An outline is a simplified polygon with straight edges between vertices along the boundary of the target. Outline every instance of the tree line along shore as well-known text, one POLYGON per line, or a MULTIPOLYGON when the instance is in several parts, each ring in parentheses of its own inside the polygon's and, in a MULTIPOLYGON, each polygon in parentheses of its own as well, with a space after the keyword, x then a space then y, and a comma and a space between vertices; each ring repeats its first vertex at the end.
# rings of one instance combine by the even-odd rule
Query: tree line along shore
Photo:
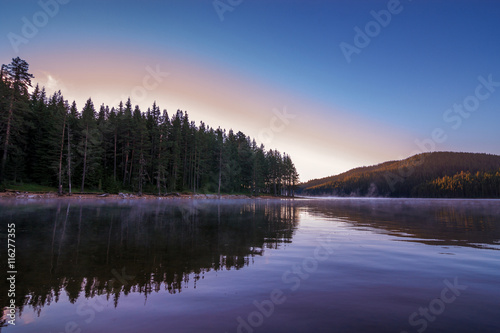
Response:
POLYGON ((101 105, 97 108, 90 97, 80 110, 75 102, 69 103, 59 91, 48 97, 45 88, 37 85, 30 91, 32 75, 27 62, 17 57, 9 65, 2 65, 0 75, 0 154, 1 158, 0 179, 0 191, 15 188, 20 182, 56 188, 59 195, 93 191, 114 194, 125 192, 163 196, 173 193, 262 195, 283 196, 293 196, 298 182, 298 174, 290 156, 277 150, 267 149, 242 132, 210 127, 201 120, 198 125, 190 119, 187 111, 177 110, 173 115, 162 109, 155 102, 146 110, 141 110, 138 105, 133 106, 130 99, 115 106, 101 105))

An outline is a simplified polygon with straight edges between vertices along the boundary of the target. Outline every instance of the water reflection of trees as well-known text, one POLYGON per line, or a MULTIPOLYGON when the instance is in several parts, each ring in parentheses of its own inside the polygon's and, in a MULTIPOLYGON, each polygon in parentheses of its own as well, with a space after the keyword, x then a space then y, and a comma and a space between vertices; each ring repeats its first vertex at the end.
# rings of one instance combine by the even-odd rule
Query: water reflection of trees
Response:
POLYGON ((438 245, 498 248, 500 241, 500 226, 499 222, 500 210, 500 202, 496 200, 443 200, 409 199, 340 199, 336 200, 308 201, 307 209, 310 213, 331 218, 339 219, 352 223, 354 227, 368 228, 382 231, 386 233, 405 237, 409 240, 427 244, 438 245))
MULTIPOLYGON (((106 295, 114 300, 116 306, 121 295, 136 292, 146 294, 163 289, 175 294, 187 286, 191 276, 195 288, 198 280, 208 271, 238 269, 250 264, 254 256, 262 254, 266 248, 277 248, 291 241, 298 219, 297 209, 289 202, 257 201, 220 202, 132 203, 105 205, 60 201, 55 203, 34 206, 2 207, 1 216, 17 223, 17 268, 19 273, 17 284, 17 305, 29 305, 39 312, 43 306, 58 301, 64 292, 73 304, 82 294, 86 297, 106 295)), ((6 295, 7 291, 3 290, 1 295, 6 295)))

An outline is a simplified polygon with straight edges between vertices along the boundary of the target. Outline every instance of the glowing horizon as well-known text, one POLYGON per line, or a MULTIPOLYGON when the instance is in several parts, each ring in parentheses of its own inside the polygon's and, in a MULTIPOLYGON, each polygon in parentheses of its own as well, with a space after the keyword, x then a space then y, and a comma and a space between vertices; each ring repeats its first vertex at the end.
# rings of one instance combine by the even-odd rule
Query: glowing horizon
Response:
MULTIPOLYGON (((124 76, 121 69, 114 63, 114 71, 106 70, 106 76, 96 78, 94 73, 82 67, 80 71, 65 71, 59 74, 52 74, 58 65, 48 62, 37 62, 43 70, 31 69, 35 76, 33 83, 45 87, 48 95, 60 89, 63 95, 70 103, 75 100, 80 111, 88 98, 92 98, 97 112, 101 104, 116 108, 120 101, 125 102, 130 95, 133 106, 138 105, 143 113, 155 102, 162 110, 166 109, 170 117, 178 109, 189 112, 190 118, 198 123, 203 120, 208 126, 241 131, 269 149, 277 149, 290 155, 299 171, 302 181, 329 176, 358 166, 364 159, 360 156, 370 156, 369 163, 384 162, 390 155, 373 149, 374 145, 386 147, 390 146, 402 153, 401 148, 380 136, 367 147, 362 134, 373 130, 374 125, 367 120, 355 119, 348 112, 327 110, 324 105, 293 96, 274 87, 259 86, 257 82, 252 82, 232 73, 222 73, 220 68, 209 67, 172 58, 167 61, 160 59, 151 59, 149 64, 137 65, 137 58, 132 56, 120 59, 120 65, 129 69, 124 76), (320 163, 311 164, 302 162, 294 156, 316 156, 325 154, 320 163), (151 71, 161 73, 158 83, 153 79, 146 80, 147 86, 155 86, 155 89, 146 89, 143 84, 144 78, 152 76, 151 71), (324 122, 325 112, 335 119, 330 122, 324 122), (215 76, 218 82, 213 82, 209 91, 205 88, 215 76), (280 120, 278 114, 285 114, 285 122, 280 120), (342 138, 351 136, 350 142, 342 141, 342 138), (305 116, 303 110, 315 110, 305 116), (329 156, 330 151, 334 151, 336 156, 329 156), (136 93, 146 91, 145 95, 136 93), (280 101, 288 105, 279 105, 280 101), (333 146, 332 141, 339 142, 333 146), (79 92, 74 90, 77 85, 79 92), (225 119, 220 118, 221 112, 225 119), (272 122, 273 117, 278 119, 272 122), (304 144, 305 137, 308 143, 304 144)), ((75 53, 72 57, 74 63, 84 62, 88 55, 75 53)), ((405 135, 395 128, 382 127, 379 132, 391 131, 401 136, 405 135)), ((94 67, 94 71, 103 72, 108 63, 104 62, 98 67, 94 67)))
POLYGON ((210 3, 194 1, 190 4, 180 1, 142 3, 131 1, 114 2, 74 1, 59 5, 57 12, 15 49, 9 37, 12 33, 22 35, 24 19, 30 20, 42 9, 36 0, 22 5, 9 4, 0 15, 0 32, 4 37, 0 53, 3 64, 18 55, 29 63, 36 82, 45 87, 49 95, 58 89, 70 103, 75 100, 80 111, 88 97, 92 99, 97 110, 102 103, 114 108, 129 97, 145 112, 154 102, 171 115, 178 109, 188 112, 191 120, 204 122, 209 126, 241 131, 269 149, 277 149, 291 156, 303 181, 337 174, 353 168, 404 158, 414 153, 432 150, 464 151, 500 154, 497 109, 500 102, 500 92, 495 85, 475 111, 461 117, 459 128, 453 126, 457 120, 446 118, 448 110, 474 96, 479 77, 500 81, 495 59, 500 47, 495 41, 496 13, 500 14, 500 6, 493 4, 482 7, 468 4, 466 11, 449 12, 446 4, 404 3, 402 11, 367 44, 347 58, 340 47, 341 43, 356 44, 356 25, 362 28, 374 18, 369 13, 386 7, 385 1, 355 4, 322 2, 286 4, 286 16, 282 16, 284 5, 278 2, 268 3, 264 12, 260 3, 246 3, 227 13, 222 22, 210 3), (447 140, 427 144, 437 129, 442 131, 447 140), (430 7, 449 14, 438 18, 428 14, 430 7), (411 28, 425 16, 428 23, 417 30, 411 28), (467 45, 467 51, 456 53, 449 51, 467 45), (466 19, 474 23, 466 27, 459 23, 466 19), (291 115, 280 123, 279 113, 291 115), (448 29, 443 31, 443 21, 447 22, 448 29), (153 71, 160 75, 155 81, 153 71))

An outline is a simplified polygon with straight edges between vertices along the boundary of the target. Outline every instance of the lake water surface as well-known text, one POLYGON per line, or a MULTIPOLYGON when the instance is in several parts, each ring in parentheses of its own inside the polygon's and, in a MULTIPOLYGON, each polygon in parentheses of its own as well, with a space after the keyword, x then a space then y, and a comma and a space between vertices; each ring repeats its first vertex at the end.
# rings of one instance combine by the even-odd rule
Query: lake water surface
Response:
MULTIPOLYGON (((0 202, 0 241, 6 245, 7 224, 16 223, 16 326, 8 324, 6 315, 2 319, 1 332, 242 332, 500 332, 500 200, 352 199, 302 199, 298 200, 237 200, 79 201, 5 200, 0 202)), ((7 306, 9 284, 1 283, 0 306, 7 306)), ((2 267, 6 267, 6 246, 2 245, 2 267)), ((0 276, 7 276, 7 268, 3 268, 0 276)))

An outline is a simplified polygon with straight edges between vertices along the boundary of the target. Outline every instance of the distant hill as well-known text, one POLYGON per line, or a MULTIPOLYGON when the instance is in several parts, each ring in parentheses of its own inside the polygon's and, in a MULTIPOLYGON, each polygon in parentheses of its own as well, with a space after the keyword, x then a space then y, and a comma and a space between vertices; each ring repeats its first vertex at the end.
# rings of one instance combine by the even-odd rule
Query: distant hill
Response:
POLYGON ((312 180, 299 185, 298 194, 309 195, 316 195, 386 197, 423 197, 500 198, 500 156, 496 155, 476 153, 433 152, 419 154, 400 161, 389 161, 373 166, 356 168, 335 176, 312 180))

